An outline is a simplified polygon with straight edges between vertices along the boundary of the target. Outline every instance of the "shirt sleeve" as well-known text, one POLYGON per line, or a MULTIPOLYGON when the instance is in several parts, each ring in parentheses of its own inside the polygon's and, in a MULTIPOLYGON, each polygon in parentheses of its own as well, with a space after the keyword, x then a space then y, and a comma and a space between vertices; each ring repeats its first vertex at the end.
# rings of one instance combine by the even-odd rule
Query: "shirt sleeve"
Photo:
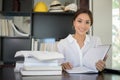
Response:
MULTIPOLYGON (((59 41, 57 45, 57 49, 59 53, 64 55, 64 45, 63 41, 59 41)), ((63 59, 61 59, 58 61, 59 65, 60 65, 66 61, 63 59)))

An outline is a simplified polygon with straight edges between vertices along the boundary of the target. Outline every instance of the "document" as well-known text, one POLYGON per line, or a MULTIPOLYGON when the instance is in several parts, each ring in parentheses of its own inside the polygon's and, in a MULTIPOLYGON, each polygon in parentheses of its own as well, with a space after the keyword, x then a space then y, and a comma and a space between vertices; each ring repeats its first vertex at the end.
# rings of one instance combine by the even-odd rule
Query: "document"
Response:
POLYGON ((108 52, 111 46, 112 45, 99 45, 99 46, 92 48, 87 52, 83 58, 83 65, 84 65, 90 68, 90 69, 97 70, 95 65, 97 61, 98 63, 99 60, 103 60, 106 55, 108 52))
POLYGON ((86 67, 74 67, 76 68, 72 68, 71 70, 66 70, 66 72, 71 73, 98 73, 98 71, 97 70, 93 70, 86 67))
POLYGON ((103 60, 105 56, 108 52, 111 46, 112 45, 100 45, 96 47, 94 47, 89 49, 87 53, 83 56, 83 67, 76 67, 71 70, 65 70, 69 73, 95 73, 99 71, 97 70, 95 64, 96 66, 96 64, 99 60, 103 60))

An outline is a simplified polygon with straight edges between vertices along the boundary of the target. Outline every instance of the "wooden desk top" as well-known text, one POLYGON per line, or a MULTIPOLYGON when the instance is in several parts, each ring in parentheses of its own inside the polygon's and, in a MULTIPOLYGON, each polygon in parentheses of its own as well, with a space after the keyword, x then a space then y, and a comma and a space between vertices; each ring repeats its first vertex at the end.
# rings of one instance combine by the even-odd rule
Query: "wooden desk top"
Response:
POLYGON ((0 70, 0 80, 120 80, 120 75, 107 73, 92 74, 69 74, 65 72, 64 71, 62 76, 38 76, 24 77, 21 76, 20 73, 15 73, 14 71, 14 67, 3 66, 5 67, 1 67, 0 70))

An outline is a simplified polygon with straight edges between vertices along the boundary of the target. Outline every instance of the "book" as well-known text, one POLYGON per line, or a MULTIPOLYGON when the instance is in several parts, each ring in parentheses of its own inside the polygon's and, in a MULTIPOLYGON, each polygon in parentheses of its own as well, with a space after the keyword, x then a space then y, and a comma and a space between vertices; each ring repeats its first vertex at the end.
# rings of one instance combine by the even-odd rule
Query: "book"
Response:
POLYGON ((13 20, 6 20, 9 21, 7 22, 8 24, 8 36, 12 37, 15 36, 14 33, 14 31, 11 24, 9 22, 13 22, 11 21, 13 20))
POLYGON ((99 46, 92 48, 90 48, 88 52, 83 56, 83 60, 82 63, 83 61, 83 66, 81 67, 74 67, 74 68, 70 70, 65 70, 69 73, 97 73, 98 71, 96 68, 95 64, 97 64, 95 63, 99 61, 97 60, 103 60, 105 56, 108 52, 110 48, 111 45, 99 45, 99 46))
POLYGON ((40 61, 51 60, 56 60, 64 58, 63 54, 61 54, 57 52, 53 52, 49 51, 51 52, 47 51, 39 51, 39 53, 30 54, 32 55, 32 56, 40 61))
POLYGON ((44 75, 62 75, 62 71, 60 70, 33 70, 35 71, 31 70, 23 70, 23 69, 20 71, 21 75, 26 76, 31 76, 44 75))
POLYGON ((75 67, 70 70, 66 70, 66 72, 71 73, 97 73, 98 71, 97 70, 93 70, 86 67, 75 67))
POLYGON ((2 36, 6 36, 5 22, 6 20, 5 19, 1 19, 1 23, 2 29, 1 27, 2 35, 2 36))
POLYGON ((39 66, 34 67, 32 66, 28 66, 26 67, 25 65, 23 69, 26 70, 30 70, 34 71, 39 70, 44 71, 48 71, 61 70, 62 72, 62 67, 60 66, 52 66, 54 67, 50 66, 43 66, 37 67, 39 66))
POLYGON ((26 58, 25 59, 23 69, 26 70, 62 70, 62 68, 60 65, 59 67, 58 60, 42 61, 40 61, 34 58, 30 57, 26 58))
POLYGON ((33 57, 26 57, 24 60, 24 65, 29 66, 58 66, 58 60, 54 60, 46 61, 40 61, 33 57))
POLYGON ((26 70, 33 70, 31 71, 35 70, 33 71, 39 70, 44 71, 42 70, 47 71, 50 70, 48 71, 58 70, 62 71, 62 67, 60 66, 28 66, 24 65, 23 69, 26 70))
POLYGON ((2 20, 0 18, 0 36, 2 36, 2 20))
POLYGON ((22 61, 17 61, 15 65, 14 72, 20 72, 21 68, 22 70, 24 65, 22 61))
POLYGON ((55 79, 59 80, 62 80, 62 76, 60 75, 53 76, 49 75, 51 76, 22 76, 22 80, 57 80, 55 79))

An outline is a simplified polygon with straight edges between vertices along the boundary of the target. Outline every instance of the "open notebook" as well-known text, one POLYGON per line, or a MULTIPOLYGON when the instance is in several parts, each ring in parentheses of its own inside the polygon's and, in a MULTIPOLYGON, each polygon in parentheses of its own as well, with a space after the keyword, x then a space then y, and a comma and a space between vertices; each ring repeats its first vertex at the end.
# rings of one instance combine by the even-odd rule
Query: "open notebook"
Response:
POLYGON ((103 60, 105 56, 108 52, 110 48, 111 45, 102 45, 89 49, 89 51, 84 55, 83 60, 83 67, 76 67, 71 70, 65 70, 69 73, 96 73, 99 71, 97 70, 95 65, 98 60, 103 60))

